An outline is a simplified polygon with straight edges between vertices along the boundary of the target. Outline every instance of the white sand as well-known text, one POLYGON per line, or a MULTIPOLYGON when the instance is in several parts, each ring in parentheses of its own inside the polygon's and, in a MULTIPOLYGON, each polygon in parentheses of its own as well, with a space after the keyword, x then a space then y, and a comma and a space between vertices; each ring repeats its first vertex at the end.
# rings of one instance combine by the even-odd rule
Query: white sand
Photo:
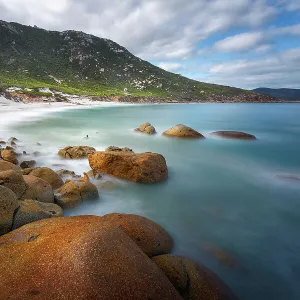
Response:
POLYGON ((49 104, 48 102, 44 102, 29 103, 25 104, 21 102, 16 102, 12 100, 9 100, 2 96, 0 96, 0 138, 4 138, 7 134, 7 130, 9 126, 15 123, 30 121, 41 118, 42 116, 46 114, 69 109, 80 109, 87 108, 93 106, 107 107, 108 106, 127 106, 133 104, 126 104, 111 102, 100 102, 92 101, 87 98, 78 98, 73 100, 68 103, 62 102, 52 102, 49 104))

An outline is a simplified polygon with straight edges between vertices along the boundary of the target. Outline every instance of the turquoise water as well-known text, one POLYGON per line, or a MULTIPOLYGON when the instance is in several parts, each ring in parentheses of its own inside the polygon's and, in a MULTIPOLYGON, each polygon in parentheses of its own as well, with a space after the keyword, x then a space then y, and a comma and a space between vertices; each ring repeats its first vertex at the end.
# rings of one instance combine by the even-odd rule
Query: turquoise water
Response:
POLYGON ((175 253, 187 255, 203 263, 216 272, 235 292, 243 300, 263 300, 300 299, 298 284, 300 275, 300 181, 279 179, 277 175, 300 175, 300 104, 200 104, 198 105, 175 105, 123 106, 69 110, 46 115, 42 119, 34 118, 16 125, 10 129, 10 133, 16 135, 33 148, 34 143, 38 141, 44 145, 39 149, 43 154, 38 160, 39 164, 50 166, 59 163, 78 172, 89 170, 87 161, 69 162, 60 161, 56 155, 58 148, 70 145, 87 144, 101 150, 111 145, 131 147, 136 152, 150 151, 164 154, 169 168, 169 181, 153 185, 142 185, 119 181, 116 189, 101 192, 101 198, 98 202, 87 203, 75 210, 67 212, 68 215, 87 214, 101 215, 111 212, 137 213, 155 220, 167 229, 175 239, 175 253), (179 123, 187 124, 207 136, 206 140, 182 140, 166 138, 159 135, 165 130, 179 123), (258 137, 258 141, 241 141, 227 140, 211 137, 209 133, 216 130, 239 130, 251 133, 258 137), (151 122, 156 128, 159 134, 151 136, 134 133, 133 129, 146 121, 151 122), (88 134, 90 139, 86 141, 82 138, 88 134))

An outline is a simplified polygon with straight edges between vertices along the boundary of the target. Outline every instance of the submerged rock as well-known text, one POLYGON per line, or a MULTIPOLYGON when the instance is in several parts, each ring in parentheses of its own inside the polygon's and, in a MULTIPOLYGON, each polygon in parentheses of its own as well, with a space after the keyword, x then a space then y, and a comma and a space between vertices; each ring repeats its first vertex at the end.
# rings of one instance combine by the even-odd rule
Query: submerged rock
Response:
POLYGON ((16 229, 26 224, 27 224, 40 220, 48 218, 61 217, 63 216, 63 212, 61 208, 57 205, 53 203, 44 203, 33 200, 25 200, 20 202, 20 206, 15 216, 13 224, 13 229, 16 229))
POLYGON ((72 159, 78 159, 87 158, 88 156, 89 155, 95 152, 96 150, 95 148, 87 146, 68 146, 63 149, 59 150, 58 155, 63 158, 72 159))
POLYGON ((139 154, 122 152, 96 152, 89 156, 89 161, 90 167, 94 170, 104 173, 112 175, 119 178, 129 180, 134 182, 143 183, 152 183, 162 181, 168 179, 168 171, 165 159, 162 155, 154 153, 143 153, 139 154))
POLYGON ((71 299, 128 300, 152 299, 159 300, 178 300, 182 299, 174 287, 163 273, 142 251, 127 234, 120 229, 107 223, 103 223, 101 217, 91 216, 79 216, 81 217, 55 218, 45 219, 34 223, 28 224, 0 238, 0 255, 1 259, 0 270, 0 294, 2 299, 29 299, 34 298, 46 300, 71 299))
POLYGON ((95 185, 96 185, 98 189, 103 190, 112 190, 116 188, 117 188, 118 185, 115 182, 106 180, 107 181, 101 181, 96 183, 95 185))
POLYGON ((219 131, 211 133, 213 135, 225 138, 233 139, 250 140, 256 140, 256 138, 254 135, 243 132, 235 131, 219 131))
POLYGON ((139 127, 134 130, 136 131, 147 134, 152 135, 156 133, 156 132, 155 128, 149 123, 147 122, 143 124, 139 127))
POLYGON ((277 175, 275 176, 277 179, 289 181, 294 182, 300 182, 300 175, 286 174, 283 175, 282 173, 281 175, 277 175))
POLYGON ((98 180, 102 178, 102 177, 101 173, 95 170, 91 170, 86 173, 90 179, 91 178, 98 180))
POLYGON ((182 124, 179 124, 165 131, 162 135, 170 137, 184 138, 188 138, 203 139, 205 138, 202 134, 191 128, 182 124))
POLYGON ((75 207, 81 203, 88 200, 94 200, 99 198, 99 195, 97 187, 89 181, 89 179, 87 175, 84 176, 86 177, 71 181, 67 179, 66 183, 60 189, 56 190, 55 199, 56 197, 56 202, 60 207, 65 208, 71 208, 75 207))
POLYGON ((5 160, 0 160, 0 185, 7 187, 15 193, 18 199, 22 197, 25 192, 27 188, 27 185, 24 179, 20 168, 9 162, 3 161, 5 160))
POLYGON ((152 258, 153 262, 158 265, 168 278, 184 299, 207 300, 237 300, 237 298, 226 284, 214 273, 205 267, 187 258, 171 255, 162 255, 152 258))
POLYGON ((34 176, 28 175, 23 175, 24 179, 28 187, 27 187, 26 191, 22 197, 22 199, 30 199, 45 203, 54 203, 54 193, 51 185, 46 181, 40 178, 34 176))
POLYGON ((19 203, 16 196, 14 192, 9 189, 5 187, 0 185, 0 235, 6 234, 10 231, 13 224, 13 218, 15 210, 19 207, 19 203))
POLYGON ((41 168, 36 168, 31 170, 27 175, 29 175, 37 177, 42 179, 49 183, 52 187, 54 189, 60 188, 64 183, 60 176, 54 171, 52 169, 45 167, 39 167, 41 168))
POLYGON ((107 150, 104 151, 109 152, 124 152, 133 153, 135 152, 131 149, 127 147, 122 147, 124 148, 113 146, 111 146, 105 149, 107 150))

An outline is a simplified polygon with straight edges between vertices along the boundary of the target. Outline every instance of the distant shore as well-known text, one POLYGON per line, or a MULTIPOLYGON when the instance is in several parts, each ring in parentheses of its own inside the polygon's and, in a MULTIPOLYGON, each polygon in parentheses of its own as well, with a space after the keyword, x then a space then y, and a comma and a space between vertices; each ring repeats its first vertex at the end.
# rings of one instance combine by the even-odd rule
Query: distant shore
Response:
POLYGON ((35 94, 27 89, 14 88, 10 88, 6 90, 2 90, 2 96, 7 99, 26 104, 31 103, 60 103, 63 105, 97 105, 101 103, 148 104, 186 104, 209 103, 286 103, 288 102, 268 95, 251 93, 244 93, 236 95, 221 94, 207 94, 200 99, 196 99, 188 97, 179 99, 175 97, 173 98, 163 98, 148 96, 136 96, 128 94, 120 95, 87 96, 67 94, 46 88, 40 89, 42 91, 35 94))

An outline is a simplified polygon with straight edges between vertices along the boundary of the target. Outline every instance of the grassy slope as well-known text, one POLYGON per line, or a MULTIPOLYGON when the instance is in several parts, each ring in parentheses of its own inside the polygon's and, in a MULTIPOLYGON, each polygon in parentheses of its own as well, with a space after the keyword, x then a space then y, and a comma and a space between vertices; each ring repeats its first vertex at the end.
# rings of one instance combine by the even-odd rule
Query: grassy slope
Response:
POLYGON ((0 21, 0 81, 5 87, 14 86, 31 88, 46 87, 69 93, 100 96, 105 95, 124 95, 124 88, 133 96, 152 96, 162 98, 170 98, 180 100, 187 100, 204 99, 212 95, 228 95, 226 96, 245 94, 250 93, 240 89, 198 82, 163 70, 151 64, 136 57, 124 48, 112 41, 85 34, 81 32, 70 31, 62 32, 47 31, 42 29, 25 26, 19 24, 0 21), (55 79, 62 81, 59 84, 55 79))

